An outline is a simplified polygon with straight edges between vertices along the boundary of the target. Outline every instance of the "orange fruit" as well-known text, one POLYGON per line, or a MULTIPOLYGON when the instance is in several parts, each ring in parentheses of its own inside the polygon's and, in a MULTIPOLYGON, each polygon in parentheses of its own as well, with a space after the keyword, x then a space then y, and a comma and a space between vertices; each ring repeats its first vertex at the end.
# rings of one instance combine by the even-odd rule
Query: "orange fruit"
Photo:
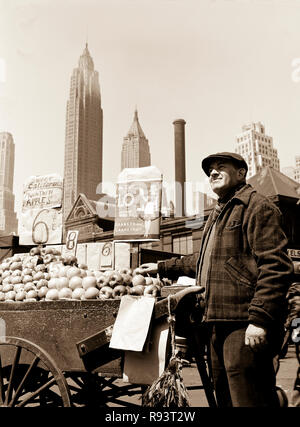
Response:
POLYGON ((59 290, 59 298, 62 299, 71 299, 72 297, 72 290, 69 288, 68 287, 64 287, 59 290))
POLYGON ((78 276, 74 276, 70 278, 69 283, 69 288, 73 290, 75 290, 77 288, 82 288, 82 280, 84 280, 80 277, 78 276))
POLYGON ((58 290, 60 290, 64 288, 68 288, 69 284, 69 279, 66 277, 61 277, 57 279, 57 283, 56 286, 58 290))
POLYGON ((59 293, 57 289, 52 289, 48 290, 48 291, 46 295, 46 300, 58 300, 59 298, 59 293))
POLYGON ((97 284, 97 280, 96 277, 92 276, 87 276, 82 279, 82 287, 85 289, 92 288, 96 288, 97 284))
POLYGON ((72 299, 75 299, 80 300, 82 296, 84 296, 86 291, 82 288, 77 288, 73 290, 72 295, 72 299))
POLYGON ((78 268, 74 266, 73 266, 69 268, 67 272, 67 276, 70 280, 72 277, 76 277, 76 276, 80 277, 81 273, 81 270, 78 268))

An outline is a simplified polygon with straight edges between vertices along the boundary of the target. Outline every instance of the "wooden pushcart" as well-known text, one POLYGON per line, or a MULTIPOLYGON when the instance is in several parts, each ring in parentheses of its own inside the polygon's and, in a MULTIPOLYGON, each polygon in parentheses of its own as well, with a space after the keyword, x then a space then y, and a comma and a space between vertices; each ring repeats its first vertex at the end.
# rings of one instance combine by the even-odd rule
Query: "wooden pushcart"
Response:
MULTIPOLYGON (((106 406, 110 403, 121 405, 129 404, 121 398, 141 392, 141 386, 133 384, 127 384, 120 387, 116 385, 116 380, 122 377, 123 353, 109 348, 110 333, 119 307, 119 300, 96 300, 84 301, 62 300, 54 301, 8 303, 0 302, 0 406, 20 407, 25 406, 106 406)), ((209 405, 216 406, 211 383, 207 372, 204 354, 204 345, 198 332, 196 303, 199 287, 193 287, 178 292, 170 297, 171 308, 176 314, 179 335, 187 337, 192 348, 209 405)), ((162 298, 155 303, 153 321, 168 315, 167 298, 162 298)))

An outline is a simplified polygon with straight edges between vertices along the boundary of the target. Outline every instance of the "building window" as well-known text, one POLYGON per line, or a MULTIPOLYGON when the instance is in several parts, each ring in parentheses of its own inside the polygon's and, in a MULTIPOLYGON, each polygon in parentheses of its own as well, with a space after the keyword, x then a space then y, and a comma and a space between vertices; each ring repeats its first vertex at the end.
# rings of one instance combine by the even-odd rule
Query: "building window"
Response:
POLYGON ((192 234, 181 234, 183 235, 174 236, 172 240, 173 251, 174 253, 178 253, 183 255, 192 254, 193 252, 193 247, 192 234))

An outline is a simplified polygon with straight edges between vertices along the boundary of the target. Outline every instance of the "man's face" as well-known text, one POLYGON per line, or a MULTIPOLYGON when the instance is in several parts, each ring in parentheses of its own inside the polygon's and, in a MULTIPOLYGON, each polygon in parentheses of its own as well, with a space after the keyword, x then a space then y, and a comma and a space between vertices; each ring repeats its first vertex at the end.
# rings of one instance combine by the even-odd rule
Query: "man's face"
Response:
POLYGON ((209 169, 209 180, 212 190, 220 197, 222 197, 235 186, 244 181, 244 172, 245 170, 236 166, 231 162, 227 160, 218 160, 211 163, 209 169))

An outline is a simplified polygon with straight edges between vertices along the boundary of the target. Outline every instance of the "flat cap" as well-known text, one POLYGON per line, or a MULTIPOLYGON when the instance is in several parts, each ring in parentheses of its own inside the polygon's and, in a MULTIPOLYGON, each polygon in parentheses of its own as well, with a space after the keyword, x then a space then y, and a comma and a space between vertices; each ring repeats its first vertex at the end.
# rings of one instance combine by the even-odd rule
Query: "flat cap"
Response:
POLYGON ((245 168, 247 172, 248 170, 248 166, 244 158, 240 155, 236 153, 228 152, 222 152, 210 155, 203 159, 202 163, 202 167, 207 176, 209 176, 209 168, 211 163, 216 160, 223 159, 228 160, 240 167, 245 168))

